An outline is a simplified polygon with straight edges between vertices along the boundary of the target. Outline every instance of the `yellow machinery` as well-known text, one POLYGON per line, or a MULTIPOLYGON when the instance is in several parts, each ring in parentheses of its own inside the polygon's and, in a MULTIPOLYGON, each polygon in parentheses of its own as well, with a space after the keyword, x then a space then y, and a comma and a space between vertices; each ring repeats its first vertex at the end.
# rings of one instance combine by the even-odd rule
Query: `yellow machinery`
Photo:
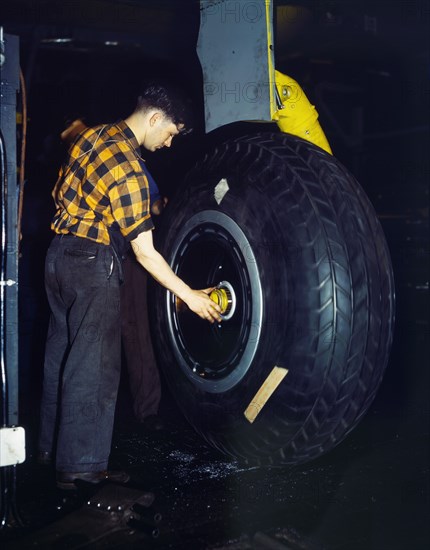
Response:
POLYGON ((318 120, 318 114, 314 105, 312 105, 299 84, 292 78, 275 70, 275 84, 278 98, 282 106, 275 111, 272 118, 276 121, 281 131, 295 135, 312 143, 332 154, 331 148, 318 120))

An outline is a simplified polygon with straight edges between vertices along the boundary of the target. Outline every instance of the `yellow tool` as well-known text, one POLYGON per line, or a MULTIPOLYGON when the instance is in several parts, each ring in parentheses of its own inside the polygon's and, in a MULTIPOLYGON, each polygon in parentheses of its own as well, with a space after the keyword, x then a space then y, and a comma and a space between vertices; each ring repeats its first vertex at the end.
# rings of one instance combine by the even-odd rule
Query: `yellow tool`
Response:
POLYGON ((229 300, 228 291, 224 288, 215 288, 210 294, 210 299, 220 306, 222 314, 226 313, 227 309, 229 306, 229 300))

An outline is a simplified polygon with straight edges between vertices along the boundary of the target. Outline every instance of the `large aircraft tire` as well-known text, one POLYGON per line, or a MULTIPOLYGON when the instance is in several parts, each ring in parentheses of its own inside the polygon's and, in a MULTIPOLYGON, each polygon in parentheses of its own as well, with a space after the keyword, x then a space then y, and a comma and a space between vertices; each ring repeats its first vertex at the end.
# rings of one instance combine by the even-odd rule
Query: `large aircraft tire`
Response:
POLYGON ((259 134, 231 140, 219 146, 194 168, 166 210, 156 244, 175 272, 193 288, 203 289, 226 281, 230 318, 213 325, 198 318, 159 285, 154 291, 152 319, 158 359, 172 392, 189 422, 205 439, 222 452, 255 464, 295 464, 313 459, 340 443, 362 418, 374 398, 387 365, 394 327, 394 285, 390 257, 383 233, 373 208, 359 184, 336 159, 304 140, 287 134, 259 134))

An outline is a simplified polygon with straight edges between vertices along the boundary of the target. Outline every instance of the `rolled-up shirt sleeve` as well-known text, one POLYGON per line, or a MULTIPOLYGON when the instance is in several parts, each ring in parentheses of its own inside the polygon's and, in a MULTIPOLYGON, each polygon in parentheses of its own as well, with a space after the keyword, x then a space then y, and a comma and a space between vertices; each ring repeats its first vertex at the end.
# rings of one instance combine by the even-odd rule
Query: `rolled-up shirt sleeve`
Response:
POLYGON ((150 200, 148 180, 145 175, 130 175, 123 178, 109 189, 109 197, 113 216, 118 225, 123 236, 129 241, 135 239, 141 232, 151 230, 155 227, 151 218, 150 207, 150 200))

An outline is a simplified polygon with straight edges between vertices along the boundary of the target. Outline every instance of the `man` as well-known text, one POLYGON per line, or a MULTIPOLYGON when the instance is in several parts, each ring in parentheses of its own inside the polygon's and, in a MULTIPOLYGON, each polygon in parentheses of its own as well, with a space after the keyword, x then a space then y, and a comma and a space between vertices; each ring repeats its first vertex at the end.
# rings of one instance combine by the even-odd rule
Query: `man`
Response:
MULTIPOLYGON (((148 313, 147 286, 147 273, 137 261, 133 252, 128 250, 123 263, 123 281, 120 294, 122 346, 125 358, 134 415, 144 430, 155 431, 163 429, 164 425, 163 421, 158 415, 159 406, 161 398, 161 383, 151 338, 148 313)), ((162 197, 157 185, 142 159, 140 163, 148 181, 150 200, 150 208, 154 223, 165 207, 167 199, 162 197)), ((61 139, 70 147, 79 135, 89 128, 80 117, 71 121, 60 135, 61 139)))
POLYGON ((57 210, 51 227, 56 234, 47 253, 45 272, 45 280, 51 315, 46 346, 39 446, 39 457, 47 460, 56 449, 57 487, 72 490, 77 479, 95 483, 108 479, 125 483, 128 479, 127 473, 107 471, 120 371, 120 284, 122 276, 121 259, 127 243, 131 245, 137 260, 155 279, 188 305, 190 309, 202 318, 212 322, 221 320, 220 309, 208 296, 210 289, 194 290, 174 274, 165 260, 154 248, 152 238, 153 224, 150 213, 148 181, 142 170, 139 145, 151 151, 170 146, 174 137, 186 128, 186 105, 172 88, 152 82, 145 87, 134 112, 123 121, 86 130, 73 144, 54 190, 57 210))

